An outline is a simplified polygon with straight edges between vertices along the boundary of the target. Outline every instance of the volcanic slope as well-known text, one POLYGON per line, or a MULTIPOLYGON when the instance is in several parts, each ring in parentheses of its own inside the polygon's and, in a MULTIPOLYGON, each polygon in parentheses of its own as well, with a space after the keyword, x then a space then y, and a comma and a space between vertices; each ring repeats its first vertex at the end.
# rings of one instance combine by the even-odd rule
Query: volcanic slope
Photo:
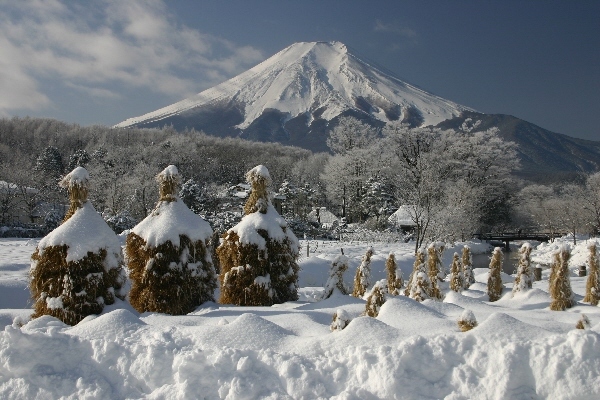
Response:
POLYGON ((257 141, 276 142, 303 147, 315 151, 329 151, 325 143, 328 132, 340 116, 351 115, 377 125, 397 120, 412 126, 435 125, 445 120, 459 116, 464 111, 473 111, 468 108, 429 93, 402 81, 378 69, 351 52, 341 42, 300 42, 288 47, 247 71, 229 80, 189 98, 153 112, 121 122, 115 127, 160 127, 171 124, 177 130, 192 129, 201 130, 208 134, 223 137, 233 136, 257 141))

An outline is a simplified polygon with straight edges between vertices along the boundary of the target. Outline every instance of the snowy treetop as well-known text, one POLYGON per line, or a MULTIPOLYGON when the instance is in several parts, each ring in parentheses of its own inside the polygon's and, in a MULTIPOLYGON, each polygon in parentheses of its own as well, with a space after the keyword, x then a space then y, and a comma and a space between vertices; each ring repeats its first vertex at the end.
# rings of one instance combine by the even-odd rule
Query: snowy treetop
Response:
POLYGON ((132 229, 132 232, 141 237, 145 241, 148 246, 156 247, 169 241, 175 246, 180 246, 180 235, 184 235, 188 237, 193 241, 205 240, 211 237, 213 232, 208 222, 198 215, 192 212, 180 199, 169 202, 160 202, 151 214, 132 229))
POLYGON ((60 183, 61 187, 67 188, 71 187, 75 185, 83 186, 87 186, 90 178, 88 171, 80 166, 75 168, 75 169, 65 176, 63 178, 60 183))
POLYGON ((121 250, 120 241, 114 232, 106 223, 90 202, 86 200, 81 208, 77 209, 71 217, 41 240, 37 246, 42 256, 44 249, 49 247, 68 245, 66 261, 69 262, 79 260, 87 256, 88 252, 97 253, 102 249, 106 249, 107 253, 106 263, 108 268, 116 268, 120 259, 121 250))
POLYGON ((157 175, 157 177, 162 178, 169 178, 178 177, 179 173, 177 167, 174 165, 169 165, 162 171, 157 175))
POLYGON ((247 172, 246 178, 249 183, 252 183, 261 179, 262 178, 269 187, 272 181, 268 169, 263 165, 258 165, 247 172))

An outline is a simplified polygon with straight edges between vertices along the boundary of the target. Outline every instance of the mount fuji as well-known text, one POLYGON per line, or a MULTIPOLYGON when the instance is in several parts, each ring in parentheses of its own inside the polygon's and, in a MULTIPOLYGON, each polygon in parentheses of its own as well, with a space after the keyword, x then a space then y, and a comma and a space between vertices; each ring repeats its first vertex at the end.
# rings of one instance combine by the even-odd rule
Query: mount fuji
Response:
POLYGON ((209 134, 224 137, 231 136, 261 141, 274 141, 290 145, 295 145, 317 151, 329 151, 325 143, 328 131, 340 116, 350 115, 377 125, 397 120, 412 126, 435 125, 443 121, 460 116, 463 111, 474 111, 469 108, 434 95, 398 79, 370 64, 348 50, 344 44, 339 42, 302 42, 291 45, 256 66, 229 80, 189 98, 153 112, 121 122, 115 127, 160 127, 171 124, 178 130, 195 128, 209 134))

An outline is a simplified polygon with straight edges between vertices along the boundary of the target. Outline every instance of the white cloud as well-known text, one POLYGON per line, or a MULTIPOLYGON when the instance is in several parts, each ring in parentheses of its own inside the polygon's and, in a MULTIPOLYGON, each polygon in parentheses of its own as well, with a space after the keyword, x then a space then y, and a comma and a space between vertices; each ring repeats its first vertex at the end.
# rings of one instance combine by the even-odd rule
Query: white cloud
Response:
POLYGON ((191 94, 248 68, 264 58, 259 50, 246 46, 239 46, 223 39, 202 33, 179 23, 161 0, 133 1, 108 0, 91 2, 65 2, 57 0, 16 2, 8 0, 0 0, 0 114, 12 109, 35 109, 46 106, 51 102, 52 94, 43 92, 41 83, 48 81, 59 81, 70 89, 83 90, 95 96, 113 98, 119 95, 113 91, 115 84, 133 88, 142 88, 177 97, 191 94))
POLYGON ((378 32, 382 32, 391 33, 402 36, 408 38, 413 39, 417 37, 417 32, 410 28, 397 23, 385 23, 377 19, 375 23, 374 31, 378 32))

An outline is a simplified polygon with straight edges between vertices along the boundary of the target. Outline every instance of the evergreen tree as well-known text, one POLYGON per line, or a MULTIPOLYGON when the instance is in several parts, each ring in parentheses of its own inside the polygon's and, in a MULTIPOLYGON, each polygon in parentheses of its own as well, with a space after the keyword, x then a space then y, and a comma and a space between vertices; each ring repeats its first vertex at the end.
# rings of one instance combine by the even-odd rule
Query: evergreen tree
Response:
POLYGON ((53 146, 47 146, 38 157, 36 161, 35 170, 42 172, 48 176, 54 178, 58 178, 62 174, 64 167, 63 163, 62 156, 57 148, 53 146))
POLYGON ((513 295, 518 292, 527 290, 532 288, 533 280, 533 272, 531 267, 531 263, 530 256, 532 249, 531 245, 528 243, 524 243, 519 250, 519 261, 515 280, 512 291, 513 295))
POLYGON ((70 325, 75 325, 87 316, 101 313, 105 305, 114 304, 115 296, 122 297, 120 290, 124 281, 120 243, 116 236, 103 220, 88 200, 89 174, 83 167, 77 167, 63 178, 60 185, 68 190, 71 206, 63 223, 40 241, 33 255, 29 286, 34 304, 33 319, 45 315, 51 315, 70 325))
POLYGON ((396 262, 394 253, 390 253, 386 261, 387 280, 388 286, 388 293, 394 296, 400 295, 402 288, 404 284, 402 277, 402 271, 398 267, 396 262))
POLYGON ((159 184, 159 200, 153 212, 134 227, 127 236, 125 250, 130 277, 132 284, 129 296, 130 303, 139 312, 158 312, 176 315, 187 314, 206 301, 214 301, 214 291, 217 287, 215 270, 212 263, 210 242, 212 230, 207 222, 189 210, 176 194, 181 178, 175 165, 170 165, 157 175, 156 179, 159 184))
POLYGON ((242 305, 270 305, 298 299, 298 275, 299 267, 296 261, 299 254, 299 247, 297 239, 284 220, 273 207, 268 196, 268 189, 272 181, 266 166, 260 165, 248 171, 246 175, 247 181, 252 185, 252 191, 244 207, 245 215, 239 223, 224 234, 222 243, 217 250, 221 268, 220 276, 221 288, 220 303, 242 305))
POLYGON ((358 268, 357 268, 354 280, 354 286, 352 296, 362 298, 365 294, 367 290, 370 285, 371 267, 371 257, 374 252, 372 247, 369 247, 366 252, 364 256, 362 257, 362 261, 358 268))
POLYGON ((343 277, 343 273, 348 269, 349 261, 345 255, 342 254, 335 257, 331 264, 330 270, 328 279, 325 285, 323 295, 319 298, 322 300, 329 298, 336 290, 343 295, 347 295, 348 291, 344 284, 343 277))
POLYGON ((461 258, 463 269, 463 277, 464 289, 468 289, 471 285, 475 283, 475 279, 473 271, 473 265, 471 252, 469 246, 465 245, 462 251, 462 258, 461 258))
POLYGON ((427 259, 428 267, 428 273, 431 285, 429 295, 432 299, 442 299, 443 296, 439 288, 439 282, 443 281, 445 277, 441 261, 445 245, 441 242, 434 242, 429 245, 427 249, 428 255, 427 259))
POLYGON ((456 292, 461 292, 464 288, 464 279, 462 269, 462 267, 458 253, 454 252, 453 259, 450 268, 451 272, 450 281, 450 289, 456 292))
POLYGON ((490 303, 498 300, 502 297, 503 285, 501 276, 502 268, 503 255, 501 247, 496 247, 493 252, 493 253, 489 267, 489 273, 487 287, 488 294, 490 303))
POLYGON ((425 263, 425 253, 420 249, 418 249, 413 267, 413 271, 411 275, 410 283, 407 288, 405 294, 419 302, 424 300, 430 298, 431 288, 431 282, 427 273, 427 267, 425 263))
POLYGON ((576 303, 575 303, 570 283, 568 264, 570 257, 570 249, 568 245, 564 244, 555 254, 554 262, 551 267, 552 267, 549 285, 549 289, 552 300, 550 304, 550 309, 557 311, 564 311, 565 309, 573 307, 576 303))
POLYGON ((598 252, 596 243, 591 243, 588 247, 590 253, 588 262, 589 272, 586 284, 586 292, 583 301, 595 306, 598 305, 600 298, 600 265, 598 259, 598 252))
POLYGON ((87 165, 91 160, 91 158, 89 154, 85 150, 81 149, 79 149, 73 154, 69 157, 69 161, 68 168, 70 170, 76 168, 77 166, 86 167, 87 165))

